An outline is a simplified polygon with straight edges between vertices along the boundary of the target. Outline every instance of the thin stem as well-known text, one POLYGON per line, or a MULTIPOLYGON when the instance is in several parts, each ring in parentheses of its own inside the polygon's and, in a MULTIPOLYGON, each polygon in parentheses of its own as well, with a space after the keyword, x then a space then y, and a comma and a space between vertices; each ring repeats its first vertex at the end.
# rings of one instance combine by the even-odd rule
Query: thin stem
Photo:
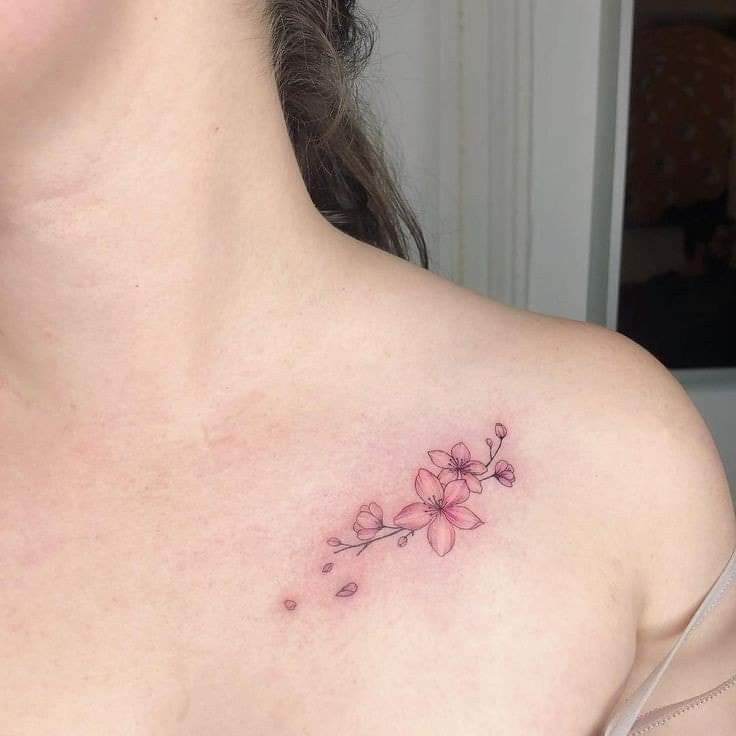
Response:
MULTIPOLYGON (((499 443, 495 450, 495 451, 489 449, 491 454, 488 463, 486 463, 486 467, 488 468, 495 458, 500 450, 502 446, 504 437, 499 438, 499 443)), ((489 476, 492 477, 494 476, 489 476)))
POLYGON ((395 527, 385 526, 381 529, 386 529, 393 530, 388 533, 380 536, 373 537, 372 539, 354 544, 347 544, 343 543, 343 547, 340 549, 334 550, 333 555, 344 551, 350 549, 360 548, 356 555, 357 556, 361 554, 367 547, 375 542, 394 536, 402 532, 407 532, 407 536, 413 536, 415 530, 409 530, 402 527, 395 527))

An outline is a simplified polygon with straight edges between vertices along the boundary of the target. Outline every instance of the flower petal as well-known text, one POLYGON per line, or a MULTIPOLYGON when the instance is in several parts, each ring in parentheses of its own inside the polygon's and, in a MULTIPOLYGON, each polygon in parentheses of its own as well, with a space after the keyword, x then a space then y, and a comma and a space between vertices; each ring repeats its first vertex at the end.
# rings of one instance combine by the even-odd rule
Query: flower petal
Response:
POLYGON ((439 474, 438 478, 442 486, 446 486, 447 484, 453 481, 458 479, 458 474, 457 470, 453 469, 443 469, 439 474))
POLYGON ((467 484, 470 491, 474 493, 482 493, 482 484, 478 478, 474 474, 467 472, 461 473, 461 477, 467 484))
POLYGON ((451 550, 454 545, 455 539, 455 533, 453 525, 446 519, 444 513, 438 513, 429 526, 427 534, 428 542, 436 553, 440 556, 444 556, 451 550))
POLYGON ((369 529, 363 528, 356 531, 357 538, 361 541, 366 541, 371 539, 376 536, 378 529, 369 529))
POLYGON ((437 515, 437 511, 432 507, 423 503, 418 502, 410 504, 402 509, 394 518, 394 524, 405 529, 416 530, 423 528, 437 515))
POLYGON ((464 443, 460 442, 453 446, 451 450, 451 454, 456 463, 461 465, 469 462, 471 458, 470 451, 464 443))
POLYGON ((350 582, 343 586, 335 595, 338 597, 349 597, 353 595, 357 592, 358 588, 357 584, 354 582, 350 582))
POLYGON ((369 503, 369 512, 375 516, 381 523, 383 519, 383 511, 381 507, 374 502, 369 503))
POLYGON ((506 487, 512 487, 515 480, 515 476, 507 477, 505 474, 501 476, 497 476, 497 481, 502 485, 506 487))
POLYGON ((441 500, 443 491, 440 482, 437 477, 427 470, 423 468, 418 471, 415 481, 415 489, 420 498, 424 501, 430 502, 434 499, 441 500))
POLYGON ((464 479, 459 479, 448 483, 444 490, 444 507, 450 506, 464 502, 469 496, 470 490, 467 483, 464 479))
POLYGON ((449 468, 453 467, 452 461, 452 457, 446 452, 438 450, 429 451, 428 454, 434 465, 435 465, 441 468, 449 468))
POLYGON ((382 520, 376 517, 375 515, 368 511, 361 511, 356 518, 356 524, 365 529, 371 529, 376 530, 382 528, 382 520))
POLYGON ((463 468, 463 472, 468 472, 477 475, 483 474, 487 470, 487 466, 481 462, 473 460, 470 460, 463 468))
POLYGON ((475 528, 484 523, 475 513, 465 506, 459 505, 444 508, 442 512, 451 524, 461 529, 470 530, 475 528))

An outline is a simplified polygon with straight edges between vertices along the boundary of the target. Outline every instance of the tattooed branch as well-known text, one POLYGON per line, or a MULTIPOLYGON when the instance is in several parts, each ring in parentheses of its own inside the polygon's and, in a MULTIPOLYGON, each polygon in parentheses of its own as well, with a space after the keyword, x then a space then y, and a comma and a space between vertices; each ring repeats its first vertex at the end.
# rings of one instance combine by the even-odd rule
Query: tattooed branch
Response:
POLYGON ((474 530, 484 523, 466 504, 473 493, 481 495, 485 482, 494 481, 505 487, 512 487, 516 479, 513 466, 505 460, 495 460, 508 433, 506 426, 499 423, 495 425, 495 439, 486 439, 489 450, 489 459, 485 462, 472 459, 468 447, 462 442, 455 444, 449 453, 441 450, 428 451, 428 455, 435 469, 420 468, 415 480, 415 490, 420 500, 404 506, 393 518, 393 523, 385 523, 383 510, 375 501, 361 506, 352 527, 357 541, 345 542, 336 537, 329 538, 326 543, 334 548, 334 554, 352 550, 359 556, 372 544, 395 537, 398 547, 404 547, 416 532, 427 528, 427 542, 438 555, 443 556, 452 550, 456 537, 456 530, 474 530))

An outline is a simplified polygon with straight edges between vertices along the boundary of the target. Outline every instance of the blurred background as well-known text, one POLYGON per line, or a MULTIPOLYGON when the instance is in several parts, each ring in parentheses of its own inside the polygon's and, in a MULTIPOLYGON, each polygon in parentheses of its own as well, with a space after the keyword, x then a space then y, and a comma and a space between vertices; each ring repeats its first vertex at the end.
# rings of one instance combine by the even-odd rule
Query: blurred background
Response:
MULTIPOLYGON (((736 41, 736 0, 361 0, 378 23, 379 39, 368 77, 368 95, 380 115, 385 145, 392 153, 423 224, 430 246, 432 269, 468 287, 507 303, 554 315, 600 323, 624 333, 654 353, 679 379, 709 422, 736 490, 736 41)), ((610 381, 618 379, 612 362, 610 381)))

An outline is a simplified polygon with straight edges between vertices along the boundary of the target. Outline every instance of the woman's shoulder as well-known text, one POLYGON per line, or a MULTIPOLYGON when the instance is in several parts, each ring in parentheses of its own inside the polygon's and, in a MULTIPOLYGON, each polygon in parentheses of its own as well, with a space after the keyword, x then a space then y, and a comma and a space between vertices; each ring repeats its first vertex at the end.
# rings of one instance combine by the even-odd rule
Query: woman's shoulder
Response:
POLYGON ((618 558, 630 571, 641 591, 643 626, 679 619, 706 590, 736 542, 736 527, 731 499, 721 460, 706 425, 681 385, 654 357, 626 337, 605 328, 507 307, 417 268, 379 255, 370 266, 365 288, 382 296, 370 309, 371 332, 382 335, 383 349, 398 359, 406 376, 413 371, 416 388, 452 407, 451 424, 460 432, 462 424, 499 418, 511 428, 533 503, 553 515, 555 504, 572 522, 584 525, 592 545, 618 558))

